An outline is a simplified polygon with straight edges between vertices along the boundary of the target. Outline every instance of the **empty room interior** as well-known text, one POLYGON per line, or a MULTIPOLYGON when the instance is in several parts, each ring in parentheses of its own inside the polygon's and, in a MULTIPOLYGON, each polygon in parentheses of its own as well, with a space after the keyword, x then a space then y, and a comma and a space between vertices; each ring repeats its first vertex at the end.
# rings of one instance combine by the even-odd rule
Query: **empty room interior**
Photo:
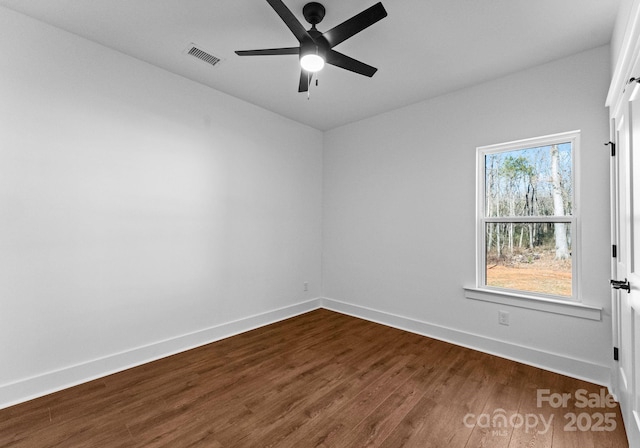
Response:
POLYGON ((640 0, 492 0, 376 1, 230 0, 156 1, 0 0, 0 446, 5 447, 541 447, 640 447, 640 282, 635 271, 635 205, 636 131, 640 131, 640 0), (309 54, 326 64, 320 71, 302 64, 309 54))

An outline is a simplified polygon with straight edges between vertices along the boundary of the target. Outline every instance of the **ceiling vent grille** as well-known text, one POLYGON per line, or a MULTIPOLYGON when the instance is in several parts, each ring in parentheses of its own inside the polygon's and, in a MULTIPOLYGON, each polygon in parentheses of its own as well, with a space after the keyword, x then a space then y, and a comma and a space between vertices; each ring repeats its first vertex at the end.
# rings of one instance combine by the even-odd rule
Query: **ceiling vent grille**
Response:
POLYGON ((191 44, 187 49, 186 53, 203 61, 213 66, 219 63, 221 59, 199 48, 195 44, 191 44))

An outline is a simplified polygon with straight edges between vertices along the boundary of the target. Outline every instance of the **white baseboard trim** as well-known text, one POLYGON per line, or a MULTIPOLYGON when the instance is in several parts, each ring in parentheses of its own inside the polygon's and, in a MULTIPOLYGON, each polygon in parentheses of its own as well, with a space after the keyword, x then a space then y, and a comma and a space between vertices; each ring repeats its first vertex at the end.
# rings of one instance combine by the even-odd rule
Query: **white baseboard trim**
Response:
POLYGON ((17 381, 9 384, 0 385, 0 409, 8 407, 115 373, 223 339, 320 308, 320 298, 307 301, 251 316, 144 346, 139 347, 97 359, 17 381))
POLYGON ((129 350, 0 386, 0 409, 8 407, 80 384, 217 341, 317 309, 322 308, 418 334, 537 367, 611 388, 610 367, 563 356, 432 324, 407 317, 327 298, 318 298, 218 325, 205 329, 129 350))
POLYGON ((403 316, 323 297, 320 301, 321 307, 330 310, 440 340, 500 357, 508 359, 557 373, 601 385, 610 389, 611 379, 611 372, 610 367, 543 351, 462 331, 436 325, 403 316))

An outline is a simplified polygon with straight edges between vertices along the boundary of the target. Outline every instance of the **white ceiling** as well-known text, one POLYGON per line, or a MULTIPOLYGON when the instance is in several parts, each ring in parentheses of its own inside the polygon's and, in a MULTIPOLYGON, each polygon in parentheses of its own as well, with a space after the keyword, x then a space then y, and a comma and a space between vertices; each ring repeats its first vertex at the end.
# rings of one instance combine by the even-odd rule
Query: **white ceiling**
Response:
MULTIPOLYGON (((337 46, 336 50, 379 68, 372 79, 330 66, 320 72, 318 88, 312 83, 309 101, 306 94, 297 92, 299 69, 297 56, 272 56, 238 57, 233 50, 297 46, 297 40, 265 0, 0 0, 0 4, 124 53, 318 129, 325 130, 602 45, 609 43, 620 0, 381 0, 389 16, 337 46), (192 42, 223 60, 214 67, 183 53, 192 42)), ((325 31, 371 6, 379 0, 319 0, 326 7, 326 17, 317 29, 325 31)), ((283 0, 307 29, 301 10, 308 0, 283 0)))

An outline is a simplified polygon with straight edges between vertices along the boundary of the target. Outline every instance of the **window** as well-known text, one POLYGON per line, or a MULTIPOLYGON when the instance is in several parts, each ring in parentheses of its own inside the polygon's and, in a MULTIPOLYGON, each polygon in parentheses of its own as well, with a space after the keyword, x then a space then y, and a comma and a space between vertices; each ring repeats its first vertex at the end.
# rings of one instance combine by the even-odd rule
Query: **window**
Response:
POLYGON ((478 166, 477 232, 478 250, 478 288, 548 298, 577 300, 577 272, 576 253, 579 249, 576 195, 576 160, 579 142, 579 131, 477 148, 478 166))

